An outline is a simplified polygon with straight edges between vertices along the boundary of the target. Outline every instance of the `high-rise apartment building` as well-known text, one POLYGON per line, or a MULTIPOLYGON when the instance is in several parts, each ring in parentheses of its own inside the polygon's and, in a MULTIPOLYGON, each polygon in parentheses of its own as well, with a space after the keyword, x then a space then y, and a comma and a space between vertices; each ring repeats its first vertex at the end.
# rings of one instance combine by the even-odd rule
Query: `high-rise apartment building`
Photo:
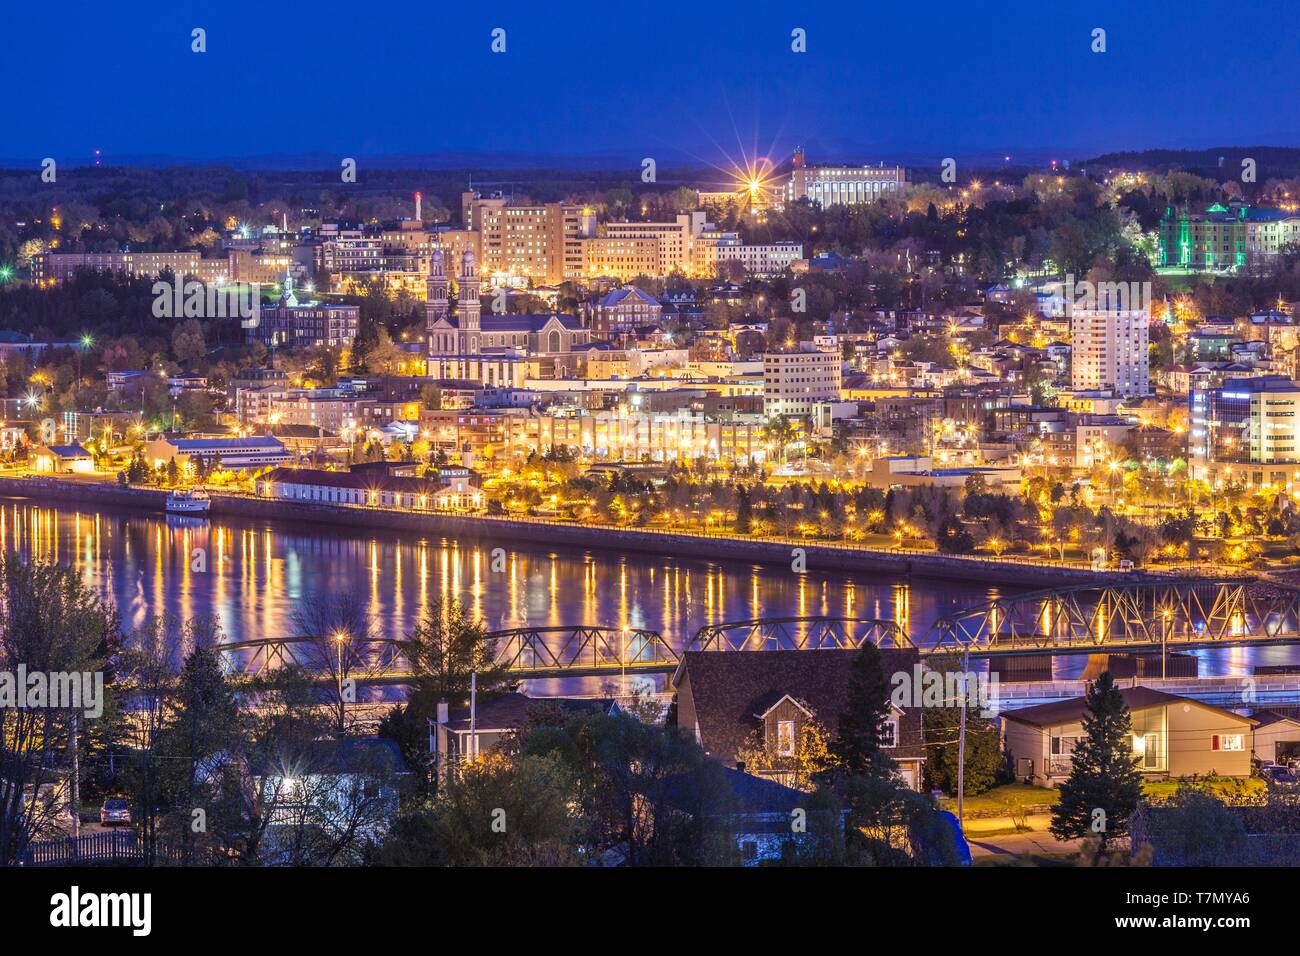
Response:
POLYGON ((1143 396, 1149 393, 1149 314, 1147 310, 1085 309, 1076 307, 1071 310, 1071 338, 1072 388, 1077 391, 1109 391, 1119 397, 1143 396))
POLYGON ((484 197, 477 193, 469 192, 462 195, 462 214, 466 228, 479 232, 479 262, 482 273, 491 279, 523 279, 551 285, 583 275, 583 255, 582 240, 594 234, 594 214, 583 207, 562 203, 528 204, 515 205, 498 196, 484 197))

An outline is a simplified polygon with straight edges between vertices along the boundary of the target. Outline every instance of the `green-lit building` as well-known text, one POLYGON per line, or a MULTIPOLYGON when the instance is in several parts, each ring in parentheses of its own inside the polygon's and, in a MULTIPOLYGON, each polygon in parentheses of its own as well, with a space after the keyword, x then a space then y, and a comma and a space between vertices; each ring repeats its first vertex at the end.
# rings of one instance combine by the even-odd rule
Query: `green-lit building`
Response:
POLYGON ((1161 221, 1157 266, 1174 266, 1196 271, 1221 271, 1243 267, 1246 263, 1247 242, 1246 225, 1249 207, 1235 201, 1228 208, 1217 202, 1198 214, 1185 208, 1169 208, 1161 221))
POLYGON ((1252 207, 1235 199, 1226 205, 1214 203, 1201 212, 1192 212, 1185 208, 1168 207, 1160 225, 1157 265, 1194 271, 1227 272, 1261 264, 1300 239, 1300 215, 1288 210, 1252 207))

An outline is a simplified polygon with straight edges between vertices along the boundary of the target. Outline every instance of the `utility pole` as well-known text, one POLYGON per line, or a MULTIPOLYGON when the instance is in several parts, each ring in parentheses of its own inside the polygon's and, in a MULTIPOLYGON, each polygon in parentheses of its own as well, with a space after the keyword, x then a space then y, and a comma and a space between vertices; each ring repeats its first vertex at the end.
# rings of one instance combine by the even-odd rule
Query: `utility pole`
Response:
POLYGON ((476 758, 479 750, 476 729, 476 701, 477 673, 476 669, 471 671, 470 727, 470 742, 471 756, 476 758))
MULTIPOLYGON (((960 696, 960 723, 959 738, 957 798, 958 815, 959 825, 964 826, 964 771, 966 739, 967 713, 967 703, 968 693, 963 692, 960 696)), ((967 682, 966 677, 969 673, 969 651, 964 646, 962 656, 963 684, 963 691, 967 682)))
POLYGON ((74 708, 72 715, 70 738, 72 765, 71 769, 70 800, 72 812, 72 834, 74 841, 81 835, 80 812, 80 778, 79 755, 79 715, 74 708))

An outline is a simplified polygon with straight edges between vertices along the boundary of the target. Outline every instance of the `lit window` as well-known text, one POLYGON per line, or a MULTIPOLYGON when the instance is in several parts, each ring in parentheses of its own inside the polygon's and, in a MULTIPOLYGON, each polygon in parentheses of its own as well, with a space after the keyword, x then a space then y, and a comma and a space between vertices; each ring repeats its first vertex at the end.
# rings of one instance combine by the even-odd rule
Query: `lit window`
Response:
POLYGON ((777 722, 777 754, 783 756, 792 756, 795 752, 795 728, 794 721, 784 720, 777 722))

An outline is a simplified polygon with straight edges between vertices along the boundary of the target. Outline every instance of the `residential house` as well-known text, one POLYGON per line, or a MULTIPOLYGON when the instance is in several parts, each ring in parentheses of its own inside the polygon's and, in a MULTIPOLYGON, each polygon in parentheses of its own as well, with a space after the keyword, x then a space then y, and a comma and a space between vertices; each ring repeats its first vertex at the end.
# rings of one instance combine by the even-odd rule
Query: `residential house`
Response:
MULTIPOLYGON (((847 709, 850 669, 857 650, 821 649, 725 652, 687 651, 671 680, 677 695, 677 725, 693 735, 706 752, 728 765, 785 784, 795 782, 805 731, 814 720, 828 737, 833 737, 841 714, 847 709), (742 766, 748 752, 762 752, 763 766, 742 766)), ((921 709, 894 707, 885 727, 883 747, 898 765, 899 774, 910 788, 920 790, 925 756, 921 709)), ((921 658, 915 649, 879 649, 885 673, 911 673, 921 658)))
POLYGON ((608 716, 620 712, 614 699, 600 698, 534 698, 518 693, 508 693, 479 702, 472 711, 470 707, 450 708, 444 703, 439 704, 437 718, 430 728, 430 742, 440 780, 445 780, 447 773, 467 760, 494 749, 508 736, 526 724, 530 716, 540 709, 557 708, 571 714, 600 713, 608 716))
POLYGON ((1265 763, 1284 763, 1289 759, 1300 757, 1300 717, 1268 710, 1257 710, 1251 715, 1259 722, 1254 729, 1252 741, 1252 757, 1265 763))
MULTIPOLYGON (((722 774, 730 792, 732 803, 727 821, 743 866, 755 866, 768 862, 781 860, 787 851, 797 851, 801 846, 826 835, 818 832, 820 827, 833 826, 843 835, 845 811, 834 814, 831 820, 805 819, 806 829, 797 830, 791 825, 796 811, 807 811, 809 802, 807 793, 737 769, 723 767, 722 774)), ((688 775, 669 781, 667 803, 680 811, 686 801, 677 799, 678 793, 687 794, 695 791, 694 780, 688 775)))
MULTIPOLYGON (((1132 748, 1142 774, 1159 777, 1207 776, 1248 777, 1251 772, 1251 734, 1261 721, 1194 700, 1141 686, 1120 690, 1132 720, 1132 748)), ((1081 720, 1088 711, 1085 697, 1002 712, 1006 747, 1017 779, 1043 786, 1055 787, 1070 774, 1073 753, 1083 735, 1081 720)))
MULTIPOLYGON (((269 816, 268 846, 275 855, 275 829, 309 826, 344 832, 351 830, 374 839, 380 837, 398 808, 402 789, 410 773, 396 741, 378 737, 349 737, 316 741, 304 747, 264 753, 242 768, 257 816, 269 816)), ((224 759, 215 759, 199 770, 201 777, 214 780, 224 759)))

